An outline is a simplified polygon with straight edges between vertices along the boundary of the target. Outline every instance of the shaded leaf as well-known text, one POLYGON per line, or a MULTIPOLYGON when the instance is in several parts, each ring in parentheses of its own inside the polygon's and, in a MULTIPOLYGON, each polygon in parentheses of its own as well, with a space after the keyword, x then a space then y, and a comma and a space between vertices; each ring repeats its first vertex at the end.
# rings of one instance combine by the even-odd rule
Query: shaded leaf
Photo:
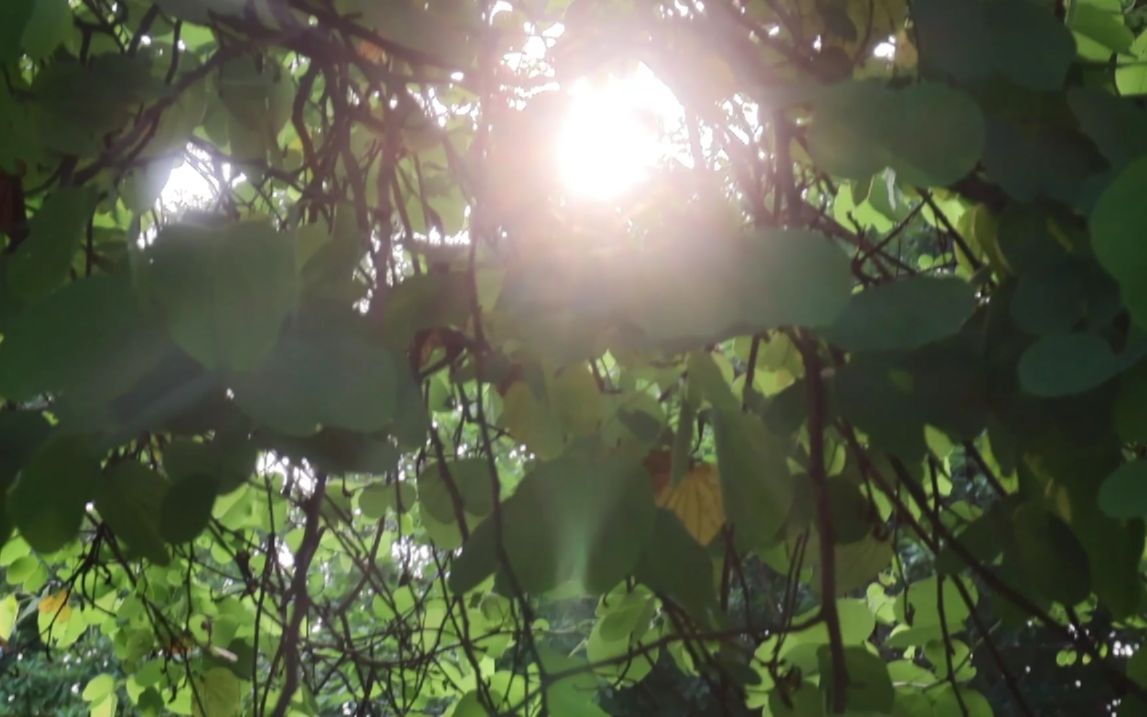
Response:
POLYGON ((98 458, 80 437, 60 436, 51 439, 36 451, 22 468, 16 481, 9 491, 7 502, 8 514, 24 539, 40 553, 50 553, 59 549, 75 537, 82 519, 85 505, 96 489, 100 474, 98 458))
POLYGON ((257 370, 236 377, 234 387, 238 406, 262 424, 288 435, 311 435, 323 426, 362 432, 376 432, 386 429, 399 415, 421 413, 421 406, 408 403, 409 397, 401 395, 397 360, 373 339, 362 319, 350 312, 323 311, 303 313, 257 370))
POLYGON ((775 541, 792 504, 793 496, 792 480, 785 462, 786 451, 782 442, 769 434, 762 423, 753 416, 737 411, 713 411, 713 419, 723 506, 738 545, 745 549, 757 548, 775 541))
POLYGON ((436 462, 428 463, 418 477, 418 498, 423 510, 436 519, 448 523, 457 522, 450 484, 456 492, 460 508, 468 514, 482 518, 491 512, 493 504, 490 470, 484 458, 473 458, 448 462, 444 467, 436 462))
POLYGON ((168 490, 168 483, 164 477, 135 461, 124 461, 108 468, 99 482, 95 492, 95 506, 101 517, 112 529, 118 538, 124 541, 132 552, 159 564, 166 564, 169 558, 160 530, 161 508, 168 490))
POLYGON ((192 540, 199 535, 209 522, 218 490, 218 485, 213 477, 208 475, 189 475, 181 480, 174 482, 163 497, 159 510, 159 532, 164 540, 174 545, 192 540))
POLYGON ((855 296, 827 334, 833 342, 851 351, 874 351, 918 348, 956 333, 971 314, 975 306, 974 290, 968 283, 953 277, 946 278, 915 276, 865 290, 855 296))
POLYGON ((1095 387, 1106 382, 1122 367, 1107 342, 1093 334, 1075 333, 1071 334, 1054 334, 1043 337, 1025 351, 1019 360, 1018 371, 1020 384, 1024 391, 1035 396, 1050 397, 1073 395, 1095 387))
POLYGON ((1102 267, 1116 279, 1120 286, 1124 302, 1136 324, 1147 327, 1147 283, 1142 280, 1147 274, 1147 245, 1141 239, 1147 229, 1147 203, 1141 201, 1141 189, 1147 181, 1147 157, 1143 157, 1131 163, 1119 173, 1098 199, 1089 218, 1089 226, 1094 254, 1102 267))
MULTIPOLYGON (((512 573, 524 590, 541 593, 571 579, 590 593, 601 593, 611 588, 634 568, 653 531, 656 511, 649 479, 639 462, 588 449, 572 450, 556 460, 543 463, 528 474, 502 508, 502 540, 512 573)), ((456 593, 470 590, 497 568, 497 548, 494 522, 489 518, 476 528, 451 569, 450 586, 456 593)))
POLYGON ((708 578, 712 573, 712 563, 695 539, 685 528, 680 519, 665 509, 657 511, 652 537, 634 570, 634 577, 652 589, 677 601, 696 618, 700 619, 706 609, 715 603, 715 593, 712 580, 708 578))
POLYGON ((21 39, 25 26, 33 14, 36 0, 13 0, 0 5, 0 63, 8 64, 20 58, 21 39))
POLYGON ((1098 504, 1102 511, 1108 515, 1117 518, 1138 518, 1147 516, 1147 461, 1131 461, 1123 464, 1103 480, 1098 497, 1098 504))
POLYGON ((250 370, 270 353, 288 316, 294 311, 298 292, 298 277, 293 244, 259 221, 239 224, 217 227, 188 224, 172 225, 162 230, 140 266, 140 282, 145 297, 158 309, 177 344, 209 369, 250 370))

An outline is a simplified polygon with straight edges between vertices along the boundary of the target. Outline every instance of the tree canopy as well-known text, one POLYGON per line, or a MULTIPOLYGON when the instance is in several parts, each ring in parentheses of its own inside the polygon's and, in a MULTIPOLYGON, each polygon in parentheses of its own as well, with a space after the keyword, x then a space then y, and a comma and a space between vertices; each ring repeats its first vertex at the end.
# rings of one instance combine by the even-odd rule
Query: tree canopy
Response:
POLYGON ((0 19, 0 714, 237 715, 759 715, 763 717, 1147 714, 1145 552, 1147 462, 1147 10, 1130 0, 2 0, 0 19))

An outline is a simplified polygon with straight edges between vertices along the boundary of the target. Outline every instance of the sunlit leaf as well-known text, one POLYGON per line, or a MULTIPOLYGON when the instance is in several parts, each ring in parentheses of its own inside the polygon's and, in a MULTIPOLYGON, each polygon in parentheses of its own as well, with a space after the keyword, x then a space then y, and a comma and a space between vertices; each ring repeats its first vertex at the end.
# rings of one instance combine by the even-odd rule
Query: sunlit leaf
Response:
POLYGON ((658 507, 667 509, 675 515, 692 538, 702 545, 708 545, 719 532, 725 521, 725 514, 722 502, 721 483, 714 466, 707 464, 699 464, 688 471, 678 484, 666 484, 657 492, 656 501, 658 507))

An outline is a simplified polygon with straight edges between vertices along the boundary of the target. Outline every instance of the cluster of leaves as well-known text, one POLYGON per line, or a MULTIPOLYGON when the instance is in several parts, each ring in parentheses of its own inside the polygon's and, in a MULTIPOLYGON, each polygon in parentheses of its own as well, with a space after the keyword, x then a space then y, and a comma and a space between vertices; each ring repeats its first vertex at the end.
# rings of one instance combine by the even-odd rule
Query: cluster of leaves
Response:
POLYGON ((0 659, 108 644, 80 696, 95 714, 600 715, 610 713, 825 715, 1138 714, 1147 710, 1143 570, 1147 508, 1147 212, 1145 208, 1147 49, 1139 7, 1109 0, 771 0, 510 2, 323 0, 8 0, 0 4, 0 495, 0 659), (623 195, 592 206, 563 190, 551 159, 569 81, 627 73, 640 62, 665 83, 683 106, 684 150, 623 195), (175 209, 161 191, 181 163, 212 188, 201 207, 175 209))

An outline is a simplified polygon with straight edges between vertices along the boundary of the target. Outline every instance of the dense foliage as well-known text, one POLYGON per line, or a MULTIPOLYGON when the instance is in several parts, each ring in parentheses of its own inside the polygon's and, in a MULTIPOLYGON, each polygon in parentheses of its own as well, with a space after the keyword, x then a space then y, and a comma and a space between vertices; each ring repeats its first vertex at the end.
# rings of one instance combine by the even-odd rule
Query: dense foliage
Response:
POLYGON ((0 646, 0 711, 6 714, 377 715, 894 715, 898 717, 1147 713, 1143 550, 1147 512, 1147 171, 1147 32, 1133 0, 161 0, 1 0, 0 10, 0 646), (665 84, 679 113, 647 118, 664 151, 644 178, 609 196, 581 197, 560 180, 556 143, 578 86, 641 71, 665 84), (202 174, 203 196, 180 202, 168 177, 202 174))

